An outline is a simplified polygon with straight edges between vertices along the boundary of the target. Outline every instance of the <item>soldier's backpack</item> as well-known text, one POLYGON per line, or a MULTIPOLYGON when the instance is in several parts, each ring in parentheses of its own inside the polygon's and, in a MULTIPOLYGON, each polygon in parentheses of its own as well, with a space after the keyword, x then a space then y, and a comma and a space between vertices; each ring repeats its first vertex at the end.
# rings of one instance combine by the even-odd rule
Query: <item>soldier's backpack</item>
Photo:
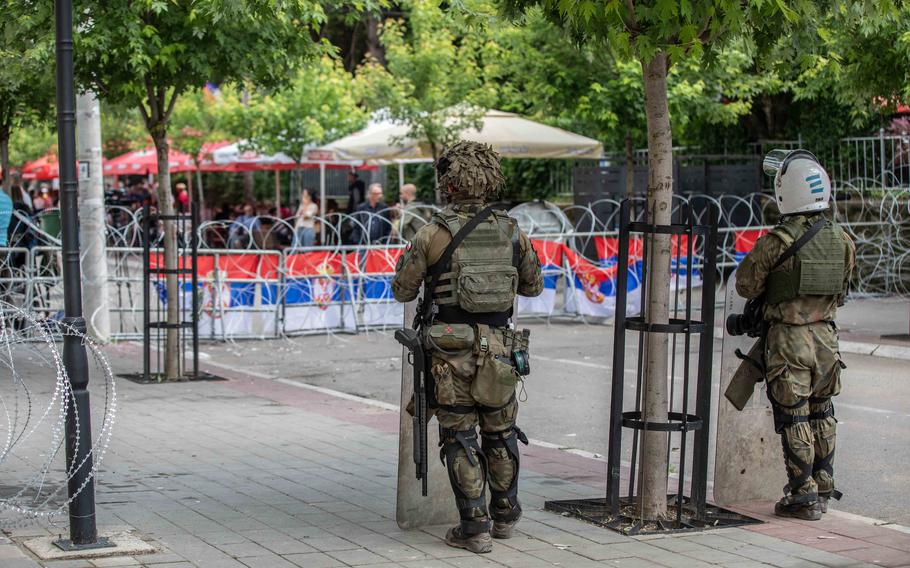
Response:
POLYGON ((438 261, 428 269, 428 289, 432 291, 433 302, 439 307, 441 314, 453 306, 470 314, 504 313, 511 311, 519 284, 518 267, 520 253, 518 243, 519 232, 516 221, 504 213, 494 211, 494 206, 490 205, 463 224, 458 214, 445 212, 434 217, 434 222, 444 225, 453 237, 438 261), (491 223, 482 222, 492 214, 499 222, 491 223))

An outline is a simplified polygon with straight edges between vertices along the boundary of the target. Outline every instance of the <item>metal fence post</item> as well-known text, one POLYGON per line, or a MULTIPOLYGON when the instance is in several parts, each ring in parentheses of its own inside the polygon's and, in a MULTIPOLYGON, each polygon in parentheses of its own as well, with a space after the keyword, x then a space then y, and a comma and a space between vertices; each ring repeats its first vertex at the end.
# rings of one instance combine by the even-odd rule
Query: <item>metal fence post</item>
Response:
POLYGON ((880 176, 883 190, 886 186, 886 169, 885 146, 885 132, 884 128, 880 128, 879 133, 879 142, 880 164, 880 176))

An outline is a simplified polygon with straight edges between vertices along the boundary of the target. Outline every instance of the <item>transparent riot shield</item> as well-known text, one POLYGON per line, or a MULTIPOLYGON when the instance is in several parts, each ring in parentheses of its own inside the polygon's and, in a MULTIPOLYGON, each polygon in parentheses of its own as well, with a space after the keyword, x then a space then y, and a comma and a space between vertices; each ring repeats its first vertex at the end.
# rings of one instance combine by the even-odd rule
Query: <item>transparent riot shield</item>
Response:
MULTIPOLYGON (((407 352, 403 347, 401 401, 396 520, 399 527, 403 529, 411 529, 440 524, 456 524, 459 518, 446 468, 438 458, 438 428, 436 420, 432 419, 429 425, 427 434, 428 457, 428 494, 424 497, 421 490, 422 482, 415 477, 413 421, 407 409, 413 395, 413 369, 407 356, 407 352)), ((404 316, 404 327, 410 328, 416 312, 416 300, 405 305, 404 316)))
POLYGON ((725 324, 731 314, 741 314, 746 301, 735 292, 736 271, 727 281, 724 316, 722 320, 724 327, 721 361, 720 388, 716 442, 714 486, 714 497, 717 504, 723 506, 751 500, 776 500, 781 494, 781 489, 787 482, 784 466, 780 439, 773 429, 772 410, 766 394, 764 382, 755 384, 753 393, 740 410, 725 396, 732 380, 744 362, 736 354, 737 350, 748 355, 758 340, 744 335, 730 335, 725 324))

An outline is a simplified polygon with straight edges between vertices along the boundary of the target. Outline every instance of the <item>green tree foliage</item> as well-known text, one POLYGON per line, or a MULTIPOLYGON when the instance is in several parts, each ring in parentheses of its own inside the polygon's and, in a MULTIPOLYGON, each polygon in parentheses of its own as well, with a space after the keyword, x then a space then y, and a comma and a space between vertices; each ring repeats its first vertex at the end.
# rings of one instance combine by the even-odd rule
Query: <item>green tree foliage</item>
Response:
POLYGON ((453 10, 443 10, 435 0, 409 0, 401 3, 407 14, 407 19, 388 19, 380 25, 380 40, 385 52, 386 66, 369 59, 357 72, 364 85, 364 95, 369 106, 382 111, 385 116, 409 127, 408 137, 424 141, 435 158, 444 146, 456 141, 463 130, 479 127, 485 110, 496 101, 498 86, 495 79, 500 67, 495 62, 499 49, 465 13, 453 10))
POLYGON ((306 159, 307 151, 317 145, 340 138, 365 126, 368 118, 367 113, 360 105, 359 86, 338 60, 325 56, 302 67, 287 86, 275 92, 269 93, 257 92, 252 95, 248 108, 236 107, 232 127, 236 134, 246 136, 249 147, 263 154, 284 153, 299 164, 306 159))
MULTIPOLYGON (((700 65, 704 56, 715 57, 719 50, 739 38, 756 38, 763 43, 786 31, 786 23, 798 20, 800 14, 811 11, 811 3, 804 1, 792 3, 756 1, 738 2, 723 0, 695 2, 618 0, 566 2, 562 0, 504 0, 505 9, 520 14, 530 6, 539 6, 547 17, 562 26, 582 43, 601 49, 610 49, 641 62, 648 144, 649 173, 647 217, 654 225, 667 225, 671 222, 673 177, 672 152, 673 143, 668 96, 668 69, 688 60, 700 65)), ((667 516, 667 477, 666 434, 645 431, 642 441, 642 470, 639 499, 641 517, 648 520, 663 519, 667 516)), ((646 347, 643 416, 645 421, 666 421, 668 408, 667 379, 668 340, 666 334, 651 334, 646 347)), ((657 235, 651 238, 648 272, 651 276, 649 300, 643 308, 650 322, 667 323, 669 316, 669 277, 670 257, 669 236, 657 235)))
POLYGON ((208 143, 227 140, 231 136, 228 128, 229 118, 240 105, 239 98, 235 90, 223 86, 217 95, 203 88, 195 89, 184 94, 175 105, 170 122, 171 140, 174 147, 180 151, 192 156, 198 167, 202 160, 208 157, 203 155, 203 147, 208 143))
POLYGON ((849 109, 855 125, 861 125, 870 117, 893 111, 901 101, 905 103, 910 101, 910 4, 903 2, 896 3, 887 0, 872 3, 846 2, 825 13, 811 30, 802 30, 811 37, 796 45, 786 42, 779 46, 778 58, 782 61, 791 60, 798 62, 799 73, 794 90, 797 100, 833 99, 836 103, 849 109), (814 48, 799 52, 797 47, 808 45, 814 48))
MULTIPOLYGON (((108 0, 104 2, 77 0, 74 11, 76 22, 75 51, 77 75, 85 87, 93 90, 104 100, 138 108, 156 148, 158 159, 158 209, 167 216, 174 213, 174 199, 171 190, 168 158, 169 144, 169 123, 176 104, 181 95, 210 81, 218 83, 251 81, 261 86, 277 86, 305 58, 321 51, 320 44, 314 41, 324 17, 321 4, 312 0, 171 0, 108 0)), ((164 374, 169 379, 179 376, 178 337, 175 329, 167 332, 164 374)), ((164 223, 165 268, 177 268, 175 225, 169 221, 164 223)), ((167 323, 176 324, 180 317, 177 302, 168 302, 167 323)), ((168 298, 178 297, 178 280, 170 274, 167 279, 168 298)))
POLYGON ((57 136, 56 131, 47 120, 21 126, 12 130, 9 142, 9 163, 19 166, 37 159, 51 152, 56 152, 57 136))
MULTIPOLYGON (((0 0, 0 101, 0 167, 3 173, 3 189, 9 194, 11 184, 10 167, 10 139, 16 129, 25 126, 41 124, 49 118, 52 110, 55 91, 53 85, 52 26, 46 27, 27 5, 17 0, 0 0)), ((28 137, 18 137, 17 142, 32 142, 28 137)), ((17 160, 23 156, 22 150, 16 150, 17 160)), ((24 155, 30 155, 34 152, 25 151, 24 155)))

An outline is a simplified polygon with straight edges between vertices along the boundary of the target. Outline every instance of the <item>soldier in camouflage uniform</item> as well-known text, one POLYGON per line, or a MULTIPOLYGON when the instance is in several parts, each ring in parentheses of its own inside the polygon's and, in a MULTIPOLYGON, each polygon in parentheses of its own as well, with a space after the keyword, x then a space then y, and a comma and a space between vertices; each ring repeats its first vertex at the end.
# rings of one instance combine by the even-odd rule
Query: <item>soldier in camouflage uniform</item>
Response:
POLYGON ((789 482, 785 489, 785 496, 775 506, 776 515, 817 521, 827 509, 829 497, 841 497, 834 485, 833 470, 836 430, 832 398, 841 391, 840 375, 844 365, 840 357, 835 319, 837 307, 843 304, 855 260, 855 245, 840 227, 824 218, 830 197, 830 180, 815 158, 805 150, 779 155, 765 168, 774 172, 776 200, 782 215, 780 223, 768 234, 757 241, 754 248, 738 267, 736 291, 745 298, 765 297, 764 319, 766 326, 764 361, 768 395, 772 405, 776 430, 781 436, 789 482), (816 232, 805 241, 795 254, 776 267, 780 258, 791 245, 805 235, 817 222, 816 232))
POLYGON ((514 362, 514 352, 527 352, 527 335, 512 330, 510 322, 515 295, 536 296, 542 292, 543 282, 539 261, 530 241, 507 212, 493 209, 455 249, 448 264, 439 260, 460 229, 478 214, 483 217, 487 201, 497 194, 503 182, 498 155, 488 146, 474 142, 460 142, 446 149, 435 163, 439 187, 450 203, 419 230, 399 261, 391 288, 397 301, 406 302, 416 299, 422 284, 436 288, 427 292, 436 314, 425 340, 432 360, 432 374, 435 381, 436 414, 440 429, 441 456, 446 464, 462 522, 447 533, 446 544, 476 552, 490 552, 493 538, 510 538, 522 511, 517 495, 519 468, 518 440, 526 444, 528 440, 515 424, 518 408, 514 391, 519 377, 514 362), (488 479, 491 493, 489 512, 485 494, 488 479))

